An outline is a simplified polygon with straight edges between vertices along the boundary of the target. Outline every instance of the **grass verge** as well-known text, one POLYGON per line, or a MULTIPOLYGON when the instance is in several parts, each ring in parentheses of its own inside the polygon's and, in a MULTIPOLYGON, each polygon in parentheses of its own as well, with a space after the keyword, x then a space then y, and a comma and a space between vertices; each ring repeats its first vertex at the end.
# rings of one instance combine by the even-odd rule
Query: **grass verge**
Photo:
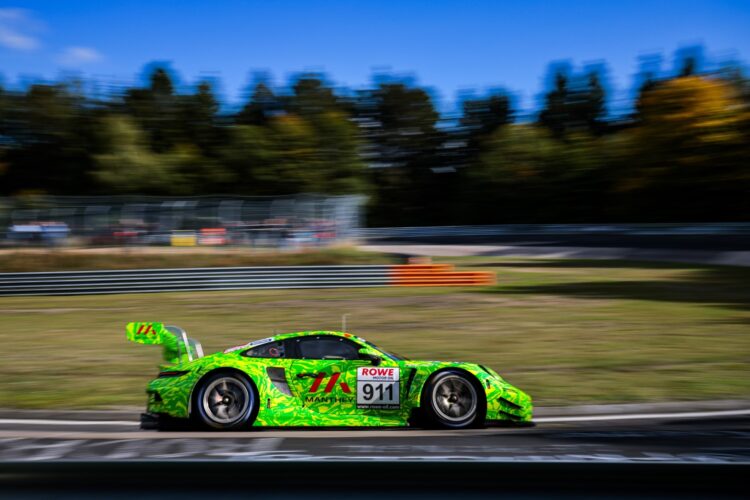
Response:
POLYGON ((308 265, 383 264, 397 263, 397 258, 388 255, 361 251, 347 247, 338 247, 289 251, 269 251, 246 248, 223 248, 119 247, 121 248, 45 249, 6 250, 0 252, 0 272, 60 271, 116 269, 208 267, 308 265))

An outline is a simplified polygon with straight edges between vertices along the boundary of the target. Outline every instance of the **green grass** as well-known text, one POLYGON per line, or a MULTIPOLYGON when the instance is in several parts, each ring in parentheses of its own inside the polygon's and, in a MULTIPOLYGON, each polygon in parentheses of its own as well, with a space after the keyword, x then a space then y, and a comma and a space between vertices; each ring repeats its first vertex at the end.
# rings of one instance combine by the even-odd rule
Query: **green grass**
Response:
POLYGON ((317 265, 362 264, 385 264, 396 263, 396 258, 388 255, 361 251, 347 247, 340 247, 286 251, 259 250, 247 248, 211 248, 201 247, 191 248, 147 247, 126 248, 44 249, 7 250, 0 252, 0 272, 59 271, 110 269, 209 267, 244 266, 317 265))
POLYGON ((203 292, 74 297, 0 298, 2 361, 0 365, 0 400, 5 407, 48 408, 83 408, 143 404, 143 386, 155 372, 160 349, 125 342, 124 326, 127 321, 156 320, 181 325, 210 352, 279 332, 313 329, 340 329, 341 314, 348 313, 348 329, 379 344, 417 359, 468 360, 487 364, 533 395, 538 405, 616 402, 750 398, 750 269, 610 261, 573 261, 483 258, 441 259, 468 269, 492 269, 498 273, 498 286, 486 288, 408 288, 203 292))

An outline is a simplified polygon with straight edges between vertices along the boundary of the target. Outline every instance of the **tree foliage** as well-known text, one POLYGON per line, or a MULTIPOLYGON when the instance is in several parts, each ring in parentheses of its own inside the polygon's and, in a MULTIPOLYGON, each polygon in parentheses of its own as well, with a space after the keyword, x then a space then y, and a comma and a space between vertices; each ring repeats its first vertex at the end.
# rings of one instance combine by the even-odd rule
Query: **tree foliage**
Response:
POLYGON ((336 91, 321 74, 299 74, 285 87, 274 87, 266 77, 256 78, 246 102, 234 112, 221 105, 211 81, 200 81, 194 86, 181 86, 167 68, 156 66, 142 84, 100 99, 86 94, 84 81, 32 85, 22 90, 0 89, 0 195, 28 193, 189 195, 219 193, 250 195, 275 195, 307 192, 368 195, 370 223, 375 225, 611 221, 745 220, 750 216, 750 83, 738 66, 709 74, 703 71, 699 55, 685 53, 670 76, 661 74, 652 60, 639 83, 632 115, 610 116, 605 72, 599 67, 575 71, 567 66, 554 66, 538 112, 532 117, 521 116, 510 93, 499 89, 463 100, 458 117, 440 117, 429 91, 408 81, 381 79, 371 88, 353 92, 336 91))

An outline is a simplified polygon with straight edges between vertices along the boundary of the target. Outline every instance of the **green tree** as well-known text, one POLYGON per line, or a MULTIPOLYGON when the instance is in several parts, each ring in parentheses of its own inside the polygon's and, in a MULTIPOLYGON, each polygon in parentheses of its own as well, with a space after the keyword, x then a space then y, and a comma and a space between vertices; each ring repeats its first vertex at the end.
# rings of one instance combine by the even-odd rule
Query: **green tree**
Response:
POLYGON ((564 138, 566 134, 584 131, 594 134, 599 135, 605 131, 606 96, 598 71, 590 71, 584 75, 570 75, 566 69, 558 69, 554 78, 554 88, 545 95, 545 105, 539 116, 539 123, 548 128, 556 138, 564 138))
POLYGON ((400 225, 414 223, 432 215, 437 220, 451 197, 455 194, 455 184, 436 172, 443 164, 438 151, 445 139, 445 135, 438 130, 438 114, 427 92, 423 89, 400 83, 383 82, 375 89, 362 95, 357 104, 357 117, 369 146, 364 152, 371 167, 372 184, 378 188, 371 200, 371 218, 377 225, 388 221, 400 225))
POLYGON ((205 81, 199 83, 195 93, 181 96, 179 102, 182 129, 178 138, 179 142, 190 144, 198 148, 203 155, 214 158, 225 143, 224 129, 217 124, 217 115, 219 108, 219 104, 213 93, 211 85, 205 81))
POLYGON ((287 110, 292 113, 304 116, 316 115, 327 111, 340 109, 339 102, 332 88, 325 84, 322 76, 315 74, 304 74, 297 79, 292 88, 294 93, 287 101, 287 110))
POLYGON ((720 79, 703 76, 684 76, 659 83, 641 94, 638 101, 639 121, 628 133, 630 140, 629 168, 620 174, 619 192, 629 195, 628 209, 633 213, 658 215, 662 220, 679 219, 707 220, 715 219, 718 214, 734 219, 732 210, 746 213, 750 206, 747 201, 748 183, 747 159, 750 155, 750 142, 743 130, 744 108, 737 88, 720 79))
POLYGON ((360 194, 368 192, 369 188, 367 178, 366 166, 360 154, 360 140, 358 128, 355 124, 347 115, 340 111, 333 110, 318 114, 312 122, 315 133, 316 150, 315 161, 319 166, 321 176, 320 185, 317 192, 335 194, 360 194))
POLYGON ((157 67, 150 76, 150 86, 143 88, 133 88, 126 90, 124 98, 124 113, 134 117, 138 124, 139 128, 146 132, 151 150, 158 153, 166 152, 180 142, 180 135, 182 128, 182 117, 179 111, 179 98, 175 95, 172 80, 165 68, 157 67))
POLYGON ((512 122, 513 116, 509 97, 503 93, 495 93, 483 98, 465 100, 462 105, 463 113, 460 122, 461 127, 467 130, 470 137, 482 137, 492 133, 500 127, 512 122))
POLYGON ((236 123, 243 125, 266 125, 270 118, 277 114, 281 111, 281 104, 276 96, 266 82, 261 81, 256 84, 250 100, 237 115, 236 119, 236 123))
POLYGON ((606 204, 608 148, 612 145, 585 133, 570 134, 565 142, 558 140, 545 128, 530 123, 504 126, 486 140, 478 162, 469 168, 465 202, 470 204, 468 212, 476 223, 518 222, 545 222, 551 220, 570 222, 590 220, 600 217, 606 204))
POLYGON ((105 145, 105 152, 96 156, 96 167, 91 174, 104 193, 171 194, 183 194, 189 192, 189 187, 180 175, 174 162, 166 160, 164 156, 151 151, 146 137, 133 120, 124 116, 109 116, 102 120, 101 127, 102 140, 105 145))
POLYGON ((91 152, 96 146, 92 143, 93 127, 92 119, 97 111, 94 106, 84 106, 85 99, 77 82, 72 81, 53 85, 33 85, 23 94, 6 95, 4 100, 3 135, 7 145, 5 154, 6 175, 3 183, 4 191, 10 193, 22 190, 33 189, 55 194, 84 193, 91 189, 86 173, 92 163, 91 152))

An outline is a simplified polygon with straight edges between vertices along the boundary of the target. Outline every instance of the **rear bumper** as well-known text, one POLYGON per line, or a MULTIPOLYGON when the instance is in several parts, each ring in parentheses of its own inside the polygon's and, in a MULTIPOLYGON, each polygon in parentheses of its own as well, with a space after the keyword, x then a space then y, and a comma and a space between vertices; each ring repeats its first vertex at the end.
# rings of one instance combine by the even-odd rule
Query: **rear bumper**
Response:
POLYGON ((146 392, 148 397, 147 402, 146 413, 154 415, 170 415, 176 418, 189 418, 189 400, 192 384, 186 383, 184 379, 180 377, 155 378, 148 384, 146 392))
POLYGON ((140 428, 146 430, 159 430, 159 425, 160 420, 158 414, 146 413, 141 413, 140 418, 140 428))

